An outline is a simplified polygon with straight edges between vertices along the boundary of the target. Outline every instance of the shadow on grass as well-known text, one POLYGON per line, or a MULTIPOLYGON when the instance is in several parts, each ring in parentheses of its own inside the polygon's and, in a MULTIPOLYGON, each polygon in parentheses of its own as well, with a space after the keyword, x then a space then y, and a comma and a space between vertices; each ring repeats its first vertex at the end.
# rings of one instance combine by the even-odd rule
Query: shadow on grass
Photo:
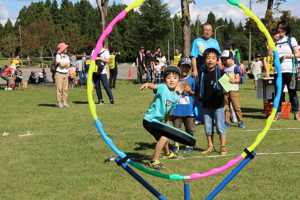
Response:
POLYGON ((137 151, 143 150, 150 149, 155 149, 156 143, 151 143, 137 142, 139 143, 134 143, 140 146, 135 148, 133 149, 137 151))
POLYGON ((240 110, 242 110, 242 113, 257 113, 255 112, 260 113, 264 113, 266 112, 262 109, 252 108, 244 108, 244 107, 240 110))
POLYGON ((152 158, 151 156, 143 154, 141 154, 134 152, 126 152, 126 156, 127 154, 128 158, 131 158, 134 162, 142 164, 148 164, 149 162, 152 158))
POLYGON ((38 104, 38 106, 51 107, 57 107, 57 105, 55 104, 38 104))
POLYGON ((249 115, 243 114, 243 118, 247 118, 260 119, 265 119, 266 120, 267 119, 265 115, 249 115))
POLYGON ((74 101, 71 103, 78 104, 88 104, 88 101, 74 101))

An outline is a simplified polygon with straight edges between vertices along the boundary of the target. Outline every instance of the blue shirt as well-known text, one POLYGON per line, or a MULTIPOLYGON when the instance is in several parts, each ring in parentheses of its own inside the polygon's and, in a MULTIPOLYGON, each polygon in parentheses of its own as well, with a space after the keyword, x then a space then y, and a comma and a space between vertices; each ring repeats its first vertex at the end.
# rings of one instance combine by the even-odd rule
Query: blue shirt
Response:
POLYGON ((197 64, 198 72, 199 74, 199 68, 204 65, 204 61, 203 54, 206 49, 210 48, 214 48, 219 51, 220 54, 220 49, 218 41, 212 38, 211 37, 209 41, 207 41, 200 37, 200 38, 195 39, 192 44, 191 52, 190 57, 195 57, 197 60, 197 64))
POLYGON ((162 122, 168 113, 171 109, 171 108, 175 109, 178 100, 178 96, 176 93, 172 93, 169 89, 166 84, 159 84, 161 85, 157 85, 157 90, 153 90, 154 95, 155 95, 153 102, 148 109, 147 112, 144 117, 144 120, 151 122, 155 120, 162 122))
MULTIPOLYGON (((194 116, 194 110, 193 106, 194 102, 193 97, 188 93, 184 92, 181 94, 177 91, 178 98, 178 102, 176 108, 172 110, 172 115, 179 116, 194 116)), ((181 82, 187 80, 191 86, 191 90, 194 92, 195 92, 196 82, 195 84, 195 79, 191 77, 186 78, 188 79, 182 79, 181 82)))
POLYGON ((200 37, 200 38, 195 39, 192 44, 191 52, 190 56, 193 57, 198 58, 199 54, 201 56, 203 56, 204 51, 209 48, 214 48, 218 50, 220 54, 220 49, 218 41, 212 38, 211 37, 209 41, 207 41, 200 37))

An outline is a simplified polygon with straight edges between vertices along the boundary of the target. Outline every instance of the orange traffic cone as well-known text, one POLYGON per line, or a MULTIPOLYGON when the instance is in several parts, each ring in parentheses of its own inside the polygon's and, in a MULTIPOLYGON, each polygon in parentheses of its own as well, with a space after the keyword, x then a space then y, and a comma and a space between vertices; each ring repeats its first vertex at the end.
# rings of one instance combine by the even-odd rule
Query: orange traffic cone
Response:
POLYGON ((127 77, 132 77, 131 67, 130 69, 129 67, 129 76, 127 77))

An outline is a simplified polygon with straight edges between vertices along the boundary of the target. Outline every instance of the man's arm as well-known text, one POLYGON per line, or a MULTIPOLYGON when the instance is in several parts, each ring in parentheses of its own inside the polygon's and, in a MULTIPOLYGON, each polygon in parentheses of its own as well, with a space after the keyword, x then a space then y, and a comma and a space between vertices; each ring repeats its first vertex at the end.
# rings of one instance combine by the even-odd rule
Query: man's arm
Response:
POLYGON ((193 78, 194 76, 195 80, 198 75, 197 66, 197 62, 195 57, 192 57, 192 67, 193 71, 192 76, 193 78))
POLYGON ((138 67, 138 58, 136 58, 136 67, 138 67))
POLYGON ((265 69, 265 74, 268 79, 270 77, 269 72, 267 61, 267 57, 263 57, 263 65, 265 69))

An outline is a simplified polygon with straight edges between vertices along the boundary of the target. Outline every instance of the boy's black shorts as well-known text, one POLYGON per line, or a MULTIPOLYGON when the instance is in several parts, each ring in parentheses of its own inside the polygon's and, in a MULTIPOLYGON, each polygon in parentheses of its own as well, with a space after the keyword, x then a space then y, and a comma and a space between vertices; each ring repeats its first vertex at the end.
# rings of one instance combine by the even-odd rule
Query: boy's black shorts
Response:
POLYGON ((180 130, 165 124, 156 122, 150 122, 146 120, 143 120, 143 125, 146 130, 151 134, 152 134, 157 141, 163 136, 178 142, 184 144, 191 146, 195 146, 196 141, 194 137, 180 130))
POLYGON ((162 137, 162 135, 157 133, 156 131, 152 129, 153 124, 150 122, 146 120, 143 120, 143 125, 146 130, 151 134, 152 134, 157 141, 162 137))

